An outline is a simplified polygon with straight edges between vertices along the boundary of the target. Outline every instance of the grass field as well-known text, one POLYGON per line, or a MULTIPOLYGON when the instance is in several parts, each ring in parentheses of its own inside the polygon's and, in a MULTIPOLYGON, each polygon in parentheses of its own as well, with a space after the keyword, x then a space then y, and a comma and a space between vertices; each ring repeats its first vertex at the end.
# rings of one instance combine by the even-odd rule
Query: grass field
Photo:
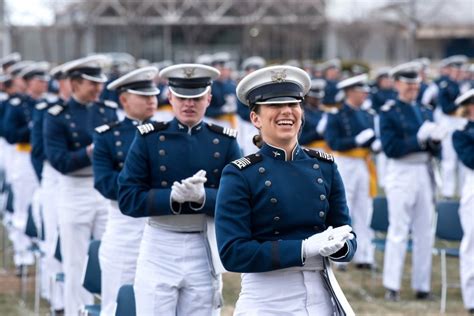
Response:
MULTIPOLYGON (((440 263, 439 256, 433 256, 432 290, 437 300, 430 302, 421 302, 414 299, 410 286, 411 255, 407 255, 405 270, 405 276, 403 280, 403 289, 401 293, 401 302, 395 303, 387 302, 383 300, 384 291, 380 272, 375 273, 357 270, 350 266, 348 270, 344 272, 336 271, 336 276, 348 299, 357 315, 439 315, 440 299, 440 263)), ((25 316, 34 315, 33 309, 34 277, 28 278, 28 284, 24 300, 20 300, 20 281, 14 274, 10 256, 8 256, 7 269, 0 269, 0 316, 25 316)), ((221 315, 225 316, 232 315, 233 307, 237 299, 240 288, 240 274, 228 273, 224 275, 224 288, 223 293, 225 305, 221 315)), ((448 290, 448 302, 446 315, 468 315, 463 308, 460 289, 456 288, 448 290)), ((451 283, 459 281, 459 261, 455 259, 448 259, 448 278, 451 283)), ((48 315, 48 304, 43 300, 41 304, 40 315, 48 315)), ((377 263, 381 266, 384 254, 377 253, 377 263)), ((1 227, 0 233, 3 237, 2 231, 1 227)))

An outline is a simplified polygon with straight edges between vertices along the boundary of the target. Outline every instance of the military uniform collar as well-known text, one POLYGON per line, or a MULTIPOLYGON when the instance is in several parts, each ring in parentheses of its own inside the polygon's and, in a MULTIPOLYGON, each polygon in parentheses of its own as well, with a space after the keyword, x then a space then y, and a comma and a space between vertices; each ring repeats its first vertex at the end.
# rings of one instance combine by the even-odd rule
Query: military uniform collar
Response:
POLYGON ((71 97, 68 103, 68 104, 73 107, 75 106, 76 107, 86 107, 87 105, 88 104, 83 104, 81 103, 72 96, 71 97))
POLYGON ((194 126, 190 127, 180 122, 179 122, 177 118, 174 118, 170 123, 171 128, 172 128, 177 131, 187 133, 191 135, 200 132, 203 128, 204 123, 202 120, 194 126))
POLYGON ((406 106, 410 106, 411 107, 416 105, 416 100, 411 101, 413 102, 408 103, 398 98, 397 97, 397 101, 401 104, 406 106))
POLYGON ((285 150, 279 147, 274 146, 266 143, 264 143, 260 151, 263 154, 276 160, 283 160, 281 161, 294 160, 295 160, 301 157, 302 151, 302 150, 298 143, 293 150, 291 155, 291 159, 287 159, 287 155, 285 150))
POLYGON ((146 121, 139 121, 135 119, 130 118, 127 116, 125 116, 125 118, 123 120, 124 123, 128 125, 137 126, 138 126, 144 123, 146 121))

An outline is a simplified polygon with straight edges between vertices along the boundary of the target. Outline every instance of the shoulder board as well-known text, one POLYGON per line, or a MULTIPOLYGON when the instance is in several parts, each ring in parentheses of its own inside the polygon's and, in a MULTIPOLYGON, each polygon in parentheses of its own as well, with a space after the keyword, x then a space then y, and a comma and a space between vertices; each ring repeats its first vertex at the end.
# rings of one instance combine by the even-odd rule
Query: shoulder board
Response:
POLYGON ((380 109, 382 109, 380 110, 386 112, 390 110, 395 104, 396 103, 395 100, 390 100, 392 99, 388 100, 380 109))
POLYGON ((262 157, 261 155, 257 153, 258 154, 252 154, 236 160, 232 161, 231 164, 232 164, 238 168, 240 170, 242 170, 258 162, 262 161, 262 157))
POLYGON ((46 101, 42 101, 42 102, 37 103, 35 106, 36 109, 41 111, 42 110, 46 109, 48 105, 46 101))
POLYGON ((116 109, 117 107, 118 109, 118 104, 115 102, 111 100, 104 100, 103 103, 105 106, 116 109))
POLYGON ((238 133, 237 130, 231 128, 227 128, 217 125, 209 123, 207 123, 207 125, 211 131, 228 136, 232 138, 236 138, 238 133))
POLYGON ((21 99, 17 97, 13 97, 15 98, 11 98, 9 102, 12 106, 19 106, 17 105, 21 104, 21 99))
POLYGON ((375 116, 377 114, 375 110, 371 108, 369 108, 365 110, 368 114, 375 116))
POLYGON ((162 122, 153 122, 144 124, 138 126, 137 127, 141 135, 145 135, 151 132, 154 132, 163 130, 167 128, 168 127, 168 123, 162 122))
POLYGON ((335 114, 339 113, 339 109, 336 107, 332 107, 328 108, 327 112, 331 114, 335 114))
POLYGON ((448 82, 444 80, 440 82, 439 85, 440 88, 446 88, 448 86, 448 82))
POLYGON ((118 125, 119 123, 119 121, 117 121, 109 123, 96 127, 95 130, 97 133, 101 134, 105 132, 118 125))
POLYGON ((333 163, 334 163, 334 156, 325 152, 321 151, 304 148, 304 151, 311 157, 316 158, 327 161, 333 163))
POLYGON ((46 102, 50 103, 54 103, 58 102, 59 98, 58 96, 54 95, 48 95, 46 98, 46 102))
POLYGON ((8 94, 4 93, 5 92, 0 92, 0 101, 4 101, 8 99, 8 94))
POLYGON ((64 107, 58 104, 56 105, 55 105, 48 109, 48 113, 49 113, 54 116, 56 116, 60 114, 64 109, 64 107))

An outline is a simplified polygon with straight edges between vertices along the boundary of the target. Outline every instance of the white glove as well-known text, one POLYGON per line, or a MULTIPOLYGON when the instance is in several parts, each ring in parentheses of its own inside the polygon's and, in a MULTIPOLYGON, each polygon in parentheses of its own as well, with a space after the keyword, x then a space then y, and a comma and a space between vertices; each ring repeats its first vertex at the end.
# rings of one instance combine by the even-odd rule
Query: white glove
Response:
POLYGON ((352 227, 348 225, 345 225, 334 229, 330 227, 321 233, 316 234, 304 240, 303 239, 302 248, 304 258, 309 258, 317 255, 326 256, 333 254, 339 250, 344 246, 346 240, 350 240, 354 238, 354 235, 350 232, 352 231, 352 227))
POLYGON ((420 127, 416 135, 418 142, 423 143, 425 143, 430 136, 431 132, 438 126, 434 123, 429 121, 425 121, 420 127))
POLYGON ((318 123, 316 127, 316 131, 319 135, 323 135, 326 129, 328 119, 328 115, 325 113, 324 112, 321 119, 318 123))
POLYGON ((382 144, 380 140, 378 139, 377 139, 373 141, 371 145, 371 150, 376 153, 380 152, 382 148, 382 144))
POLYGON ((355 137, 355 141, 357 145, 361 145, 365 143, 373 137, 375 136, 375 133, 373 129, 372 129, 369 128, 362 131, 358 134, 355 137))
POLYGON ((192 202, 201 203, 204 201, 205 193, 204 183, 207 181, 206 175, 206 171, 200 169, 196 174, 189 178, 182 180, 181 183, 177 182, 173 183, 172 190, 172 194, 174 190, 177 194, 178 198, 183 197, 185 201, 192 202))
POLYGON ((448 127, 444 125, 436 125, 436 126, 431 132, 429 136, 433 141, 438 141, 438 142, 442 140, 447 136, 448 136, 449 132, 450 131, 448 127))
POLYGON ((172 201, 177 202, 181 204, 185 202, 185 195, 180 191, 182 190, 178 190, 176 186, 181 184, 179 182, 175 181, 171 189, 171 197, 172 201))

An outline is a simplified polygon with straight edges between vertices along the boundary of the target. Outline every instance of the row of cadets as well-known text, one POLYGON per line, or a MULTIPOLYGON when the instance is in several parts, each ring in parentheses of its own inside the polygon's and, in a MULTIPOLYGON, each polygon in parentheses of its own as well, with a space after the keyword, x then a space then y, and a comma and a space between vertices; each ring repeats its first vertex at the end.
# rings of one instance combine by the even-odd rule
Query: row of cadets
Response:
POLYGON ((465 167, 465 177, 463 187, 461 193, 461 199, 459 213, 463 232, 463 236, 460 247, 460 273, 462 294, 465 307, 471 315, 474 314, 474 212, 474 117, 474 87, 457 98, 455 102, 458 106, 462 107, 468 120, 464 128, 458 130, 453 133, 453 145, 458 156, 465 167))
POLYGON ((154 80, 158 73, 158 69, 154 67, 146 67, 129 72, 108 84, 107 89, 117 94, 119 101, 125 112, 125 119, 113 122, 97 127, 94 136, 93 167, 94 173, 94 186, 109 202, 108 218, 106 228, 102 238, 99 254, 101 270, 101 315, 114 315, 116 298, 120 287, 125 284, 134 284, 137 259, 145 222, 145 218, 134 218, 121 214, 117 203, 118 189, 117 177, 124 165, 128 152, 137 132, 137 126, 145 123, 154 115, 157 108, 157 96, 160 92, 155 85, 154 80))
POLYGON ((457 114, 458 107, 455 103, 456 98, 461 94, 459 83, 461 78, 461 69, 467 61, 467 57, 462 55, 456 55, 448 58, 444 62, 448 69, 448 76, 439 82, 439 90, 437 104, 439 108, 437 121, 449 130, 449 135, 442 142, 442 162, 441 160, 442 195, 446 198, 453 198, 462 181, 463 170, 452 144, 452 133, 463 125, 465 120, 457 114))
POLYGON ((57 207, 59 211, 59 230, 61 238, 61 249, 65 279, 64 294, 66 315, 76 315, 81 305, 92 304, 93 298, 82 286, 81 278, 87 254, 88 246, 91 238, 100 239, 104 231, 107 218, 108 202, 94 189, 93 172, 91 164, 93 149, 92 139, 94 128, 108 122, 116 121, 117 117, 113 109, 100 104, 94 104, 98 98, 106 78, 101 72, 105 57, 96 55, 69 62, 61 69, 69 79, 72 93, 70 99, 63 105, 57 104, 49 109, 44 122, 44 151, 51 166, 61 173, 57 190, 57 207))
POLYGON ((299 139, 299 143, 307 148, 316 149, 320 149, 326 151, 330 150, 329 149, 326 142, 324 136, 327 124, 327 111, 332 110, 325 107, 322 103, 325 93, 326 82, 322 79, 312 79, 309 92, 308 93, 303 101, 304 117, 304 122, 299 139))
POLYGON ((374 129, 374 110, 365 111, 361 108, 369 93, 368 78, 367 74, 362 74, 339 82, 336 88, 344 91, 344 102, 341 108, 329 114, 327 126, 325 133, 325 138, 336 159, 346 192, 347 201, 351 216, 354 230, 358 237, 358 249, 354 256, 354 262, 357 268, 370 269, 374 262, 374 252, 372 244, 373 233, 369 226, 372 215, 372 198, 377 194, 377 185, 375 165, 372 159, 372 152, 380 152, 382 143, 376 137, 374 129))
POLYGON ((420 64, 416 62, 411 62, 392 68, 391 74, 394 78, 398 95, 396 100, 390 100, 381 108, 380 117, 380 132, 383 150, 388 158, 385 182, 385 190, 388 202, 389 224, 384 260, 383 277, 383 284, 386 289, 386 300, 398 301, 400 297, 401 282, 409 232, 412 232, 413 245, 412 286, 417 299, 430 299, 432 255, 433 240, 432 227, 434 211, 434 181, 430 163, 432 158, 439 155, 441 148, 441 140, 446 136, 447 130, 440 125, 433 123, 433 114, 431 109, 416 102, 420 80, 419 76, 420 64))
POLYGON ((236 131, 203 122, 205 112, 211 100, 211 84, 219 75, 219 71, 212 67, 196 64, 179 64, 161 70, 160 77, 168 79, 169 85, 168 97, 176 118, 168 122, 151 122, 138 127, 139 133, 132 144, 123 169, 118 177, 118 201, 121 212, 132 217, 147 217, 138 258, 134 285, 137 309, 137 315, 219 315, 221 305, 221 279, 218 268, 209 250, 212 239, 206 238, 206 231, 213 237, 213 219, 217 193, 222 170, 227 164, 242 156, 236 140, 236 131))
MULTIPOLYGON (((250 112, 247 106, 246 106, 239 100, 237 100, 237 113, 239 117, 238 126, 238 134, 237 139, 240 146, 244 155, 247 155, 256 152, 258 149, 254 144, 252 140, 252 136, 256 134, 257 130, 250 121, 250 112)), ((259 56, 251 56, 243 61, 241 67, 243 71, 243 77, 261 68, 265 67, 266 63, 265 59, 259 56)))
POLYGON ((47 72, 48 65, 43 63, 25 62, 20 62, 12 66, 10 75, 12 76, 13 84, 18 87, 18 92, 9 99, 3 120, 4 134, 8 143, 14 146, 8 168, 11 173, 10 181, 12 186, 14 209, 12 220, 13 225, 12 238, 15 253, 14 258, 16 267, 21 271, 25 266, 33 264, 34 260, 33 255, 29 250, 31 243, 30 239, 25 235, 25 231, 28 214, 28 210, 34 199, 39 196, 35 192, 39 185, 31 160, 31 145, 30 141, 32 118, 33 111, 37 102, 40 101, 47 88, 48 79, 47 72))
POLYGON ((49 300, 53 310, 58 311, 64 310, 64 293, 62 283, 59 282, 54 284, 54 297, 50 297, 51 291, 51 280, 55 280, 57 274, 62 272, 62 264, 55 258, 55 254, 58 242, 59 232, 58 219, 60 215, 60 211, 57 205, 57 192, 59 184, 60 173, 52 167, 47 158, 44 149, 44 139, 43 134, 45 118, 49 109, 57 105, 65 105, 66 101, 70 98, 71 92, 69 81, 62 70, 65 65, 59 65, 50 70, 50 74, 56 82, 58 86, 58 94, 48 96, 41 102, 37 103, 33 112, 33 123, 31 134, 32 153, 31 158, 37 172, 38 179, 40 179, 40 198, 42 221, 44 229, 44 241, 42 244, 42 249, 44 256, 42 259, 42 266, 44 271, 41 282, 42 288, 42 296, 49 300))

